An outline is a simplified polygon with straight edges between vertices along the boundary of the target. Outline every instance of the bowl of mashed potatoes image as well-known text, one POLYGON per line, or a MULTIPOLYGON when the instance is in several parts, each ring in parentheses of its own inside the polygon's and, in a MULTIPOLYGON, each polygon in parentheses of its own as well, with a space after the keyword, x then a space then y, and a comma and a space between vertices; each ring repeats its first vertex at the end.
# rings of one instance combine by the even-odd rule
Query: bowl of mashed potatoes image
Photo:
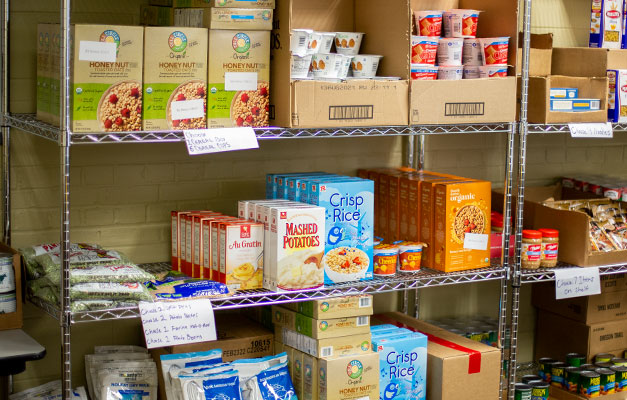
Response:
POLYGON ((324 270, 329 278, 336 283, 356 281, 364 279, 369 266, 370 260, 367 254, 363 251, 359 249, 350 247, 339 247, 328 251, 323 259, 324 270))
POLYGON ((278 274, 277 279, 279 288, 287 290, 294 290, 316 288, 322 286, 324 279, 324 271, 321 264, 324 253, 316 249, 311 249, 294 252, 281 259, 277 264, 278 270, 278 274))

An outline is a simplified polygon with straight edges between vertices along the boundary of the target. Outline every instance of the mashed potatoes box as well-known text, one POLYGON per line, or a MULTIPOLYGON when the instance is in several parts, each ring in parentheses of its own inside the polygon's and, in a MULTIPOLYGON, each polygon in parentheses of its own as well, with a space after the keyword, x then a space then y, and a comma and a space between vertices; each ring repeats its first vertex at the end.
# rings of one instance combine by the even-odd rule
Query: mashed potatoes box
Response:
POLYGON ((321 339, 358 334, 369 333, 370 316, 362 316, 321 320, 315 319, 278 306, 272 306, 272 320, 274 324, 279 326, 284 327, 315 339, 321 339))

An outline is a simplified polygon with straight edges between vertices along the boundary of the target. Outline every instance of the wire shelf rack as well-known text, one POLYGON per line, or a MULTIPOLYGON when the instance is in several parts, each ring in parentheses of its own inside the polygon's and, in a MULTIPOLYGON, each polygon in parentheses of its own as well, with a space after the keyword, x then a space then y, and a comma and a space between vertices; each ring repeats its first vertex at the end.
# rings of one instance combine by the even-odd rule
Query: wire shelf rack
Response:
MULTIPOLYGON (((309 290, 288 292, 274 292, 263 289, 240 291, 229 297, 212 299, 213 309, 235 309, 250 306, 275 305, 284 303, 328 298, 344 295, 367 294, 373 294, 474 282, 492 281, 506 278, 506 271, 495 259, 491 266, 487 268, 449 273, 444 273, 424 268, 420 272, 388 278, 377 277, 370 281, 345 283, 326 286, 322 288, 309 290)), ((74 323, 133 318, 139 317, 139 311, 137 307, 120 308, 89 311, 72 312, 71 322, 74 323)), ((59 307, 36 298, 29 298, 31 302, 53 317, 58 319, 60 314, 59 307)), ((146 269, 162 266, 166 263, 154 263, 141 265, 146 269)))
MULTIPOLYGON (((546 282, 555 281, 555 270, 559 269, 574 268, 578 268, 580 267, 565 263, 559 263, 557 267, 549 269, 542 268, 534 270, 532 269, 521 269, 521 283, 525 283, 546 282)), ((623 273, 627 273, 627 264, 617 264, 615 265, 599 266, 600 275, 607 275, 623 273)))
MULTIPOLYGON (((568 124, 528 124, 528 134, 541 134, 564 133, 570 133, 568 124)), ((612 125, 614 133, 620 133, 627 132, 627 124, 623 123, 613 123, 612 125)))
MULTIPOLYGON (((404 136, 434 134, 507 133, 511 128, 511 123, 501 124, 480 124, 440 125, 396 126, 340 128, 295 129, 275 128, 261 128, 255 129, 257 138, 261 140, 276 139, 319 138, 371 137, 384 136, 404 136)), ((136 132, 121 132, 71 133, 71 139, 70 144, 127 143, 156 143, 181 142, 185 140, 183 131, 140 131, 136 132)), ((61 133, 59 128, 36 119, 34 114, 7 114, 5 120, 7 125, 49 140, 57 142, 61 133)))

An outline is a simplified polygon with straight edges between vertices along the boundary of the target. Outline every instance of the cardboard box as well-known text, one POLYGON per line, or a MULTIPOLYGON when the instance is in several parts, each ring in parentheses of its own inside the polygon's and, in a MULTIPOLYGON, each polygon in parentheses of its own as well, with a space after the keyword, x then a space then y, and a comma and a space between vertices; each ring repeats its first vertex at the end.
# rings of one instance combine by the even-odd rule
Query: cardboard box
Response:
MULTIPOLYGON (((274 336, 272 332, 252 321, 238 315, 230 314, 216 314, 216 324, 218 341, 206 342, 152 349, 151 354, 157 365, 157 369, 161 372, 160 356, 164 354, 174 354, 203 351, 215 349, 222 349, 224 363, 240 359, 263 357, 274 354, 274 336)), ((163 375, 159 372, 159 399, 166 399, 163 379, 163 375)))
POLYGON ((407 1, 396 0, 383 2, 374 0, 287 0, 278 2, 275 11, 273 37, 276 41, 272 47, 273 67, 272 72, 271 125, 299 128, 320 127, 343 127, 397 125, 408 125, 408 94, 410 31, 410 14, 407 1), (292 58, 289 49, 290 30, 304 28, 332 32, 365 32, 360 50, 360 54, 377 54, 384 55, 376 75, 398 77, 402 80, 357 80, 338 83, 315 81, 291 81, 290 76, 292 58), (392 36, 396 40, 388 40, 392 36))
POLYGON ((174 26, 180 26, 204 28, 215 29, 238 30, 272 30, 272 9, 250 8, 176 8, 174 11, 174 26))
POLYGON ((620 291, 627 290, 627 276, 624 272, 620 274, 602 275, 601 278, 601 288, 603 293, 608 293, 620 291))
POLYGON ((209 36, 209 72, 208 79, 210 91, 208 110, 209 127, 221 127, 244 126, 260 127, 268 125, 269 106, 270 54, 270 32, 249 30, 242 31, 224 30, 217 30, 211 29, 209 36))
POLYGON ((314 339, 287 328, 278 326, 280 327, 275 327, 275 340, 279 340, 286 345, 318 358, 325 358, 366 353, 372 351, 371 337, 370 333, 357 334, 323 339, 314 339))
POLYGON ((315 339, 323 339, 336 337, 369 333, 370 316, 361 316, 320 320, 311 318, 279 306, 272 306, 273 323, 277 326, 284 327, 315 339))
MULTIPOLYGON (((550 390, 549 399, 560 400, 586 400, 587 398, 581 395, 564 390, 551 385, 550 390)), ((603 400, 623 400, 627 399, 627 392, 618 392, 613 394, 600 396, 603 400)))
POLYGON ((173 8, 169 7, 165 7, 148 5, 142 5, 140 9, 140 24, 150 26, 174 26, 174 12, 173 8))
POLYGON ((294 303, 288 303, 284 306, 291 310, 316 319, 340 318, 367 315, 372 315, 373 311, 373 296, 367 295, 357 295, 337 297, 321 300, 316 300, 294 303))
POLYGON ((21 271, 22 271, 21 264, 21 259, 19 253, 15 250, 1 242, 0 245, 0 252, 13 254, 13 271, 15 282, 15 301, 16 303, 15 312, 9 313, 4 313, 0 314, 0 330, 20 329, 23 325, 22 306, 23 301, 21 271))
POLYGON ((319 386, 318 377, 318 362, 317 358, 303 352, 303 399, 308 400, 318 400, 318 384, 319 386))
POLYGON ((379 400, 379 354, 371 352, 366 354, 346 356, 328 359, 318 359, 318 366, 319 400, 354 400, 358 399, 363 400, 379 400))
POLYGON ((627 319, 616 320, 589 325, 555 314, 539 309, 536 326, 535 359, 546 357, 562 359, 566 353, 575 352, 583 354, 590 358, 597 354, 619 349, 627 348, 627 319))
MULTIPOLYGON (((50 83, 50 123, 55 126, 60 126, 60 94, 61 90, 60 75, 61 51, 60 28, 60 24, 54 24, 50 38, 50 55, 49 59, 50 83)), ((71 25, 71 36, 74 36, 74 25, 71 25)), ((72 40, 72 45, 75 43, 72 40)))
POLYGON ((192 28, 146 27, 145 32, 144 59, 144 113, 143 130, 178 130, 206 128, 207 74, 207 49, 208 31, 203 28, 192 28), (182 104, 174 103, 186 102, 182 104))
POLYGON ((169 1, 171 6, 173 2, 174 7, 201 7, 210 8, 216 7, 223 8, 221 7, 240 8, 268 8, 273 9, 275 6, 275 0, 172 0, 159 0, 162 1, 169 1))
POLYGON ((532 296, 532 303, 535 307, 581 322, 588 324, 593 324, 612 321, 622 319, 627 319, 627 290, 604 293, 598 295, 558 300, 555 299, 555 283, 542 283, 544 284, 533 285, 532 296))
POLYGON ((50 107, 50 102, 51 98, 50 91, 50 74, 51 40, 52 30, 59 27, 53 24, 37 24, 37 58, 36 69, 37 73, 36 78, 36 118, 44 122, 51 122, 50 107))
POLYGON ((295 391, 297 397, 302 399, 304 382, 303 375, 303 359, 304 353, 301 352, 295 349, 291 349, 291 356, 293 365, 291 375, 292 381, 295 391))
POLYGON ((142 127, 142 62, 144 31, 143 27, 107 25, 88 25, 76 24, 74 28, 74 47, 72 97, 72 131, 77 132, 128 131, 139 131, 142 127), (88 48, 101 45, 100 41, 116 43, 116 55, 115 62, 105 62, 88 55, 88 48))
POLYGON ((460 336, 398 312, 379 314, 373 315, 373 324, 392 324, 425 334, 429 337, 427 352, 427 400, 474 400, 495 399, 499 397, 501 354, 499 349, 460 336))
MULTIPOLYGON (((553 33, 549 33, 545 34, 530 34, 530 49, 529 72, 529 76, 547 76, 551 74, 552 55, 553 43, 553 33)), ((516 60, 517 64, 516 69, 518 76, 521 72, 522 50, 519 46, 516 60)), ((522 45, 522 32, 519 36, 518 44, 522 45)))

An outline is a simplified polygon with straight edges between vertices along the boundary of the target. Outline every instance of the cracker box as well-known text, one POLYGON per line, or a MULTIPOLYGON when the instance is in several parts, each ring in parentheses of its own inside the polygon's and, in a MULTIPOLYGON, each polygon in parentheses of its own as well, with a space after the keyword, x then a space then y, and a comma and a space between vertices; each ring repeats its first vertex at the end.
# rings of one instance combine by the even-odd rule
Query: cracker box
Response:
POLYGON ((627 122, 627 70, 608 70, 607 72, 609 88, 608 95, 608 121, 618 123, 627 122))
POLYGON ((623 26, 622 28, 624 7, 623 0, 592 0, 591 21, 589 47, 616 49, 621 49, 623 26))
POLYGON ((210 62, 208 79, 210 92, 209 96, 208 115, 209 127, 259 127, 268 126, 269 120, 269 102, 270 52, 270 31, 240 30, 222 30, 212 29, 210 33, 209 46, 210 62))
POLYGON ((93 132, 138 131, 142 129, 142 62, 144 31, 143 27, 104 25, 87 25, 77 24, 74 28, 75 45, 74 47, 72 97, 72 130, 76 132, 93 132))
POLYGON ((308 200, 311 204, 319 205, 325 209, 325 256, 323 261, 325 280, 325 284, 371 280, 373 276, 374 198, 374 181, 351 178, 347 180, 333 180, 313 182, 309 185, 308 200))
POLYGON ((365 295, 343 296, 320 300, 315 300, 303 302, 291 303, 286 304, 285 307, 302 314, 316 319, 339 318, 366 315, 372 315, 373 311, 373 300, 372 295, 365 295))
POLYGON ((351 400, 360 399, 379 400, 379 354, 372 352, 366 354, 358 355, 344 356, 328 359, 318 359, 319 400, 351 400))
POLYGON ((439 183, 435 185, 434 196, 434 235, 433 239, 434 257, 434 262, 431 268, 445 272, 449 272, 486 267, 490 265, 488 242, 490 229, 491 195, 491 183, 486 181, 468 181, 466 182, 457 182, 439 183))
POLYGON ((370 333, 357 334, 323 339, 314 339, 284 327, 277 327, 275 330, 275 337, 281 339, 284 344, 297 349, 314 357, 321 358, 326 358, 347 355, 360 354, 367 353, 372 351, 371 337, 370 333))
POLYGON ((225 282, 230 290, 258 289, 262 287, 263 277, 263 251, 264 233, 262 224, 249 221, 234 223, 221 223, 219 226, 220 234, 219 263, 220 273, 225 275, 225 282))
POLYGON ((361 316, 320 320, 311 318, 282 307, 272 306, 273 316, 273 324, 284 327, 315 339, 322 339, 359 334, 369 333, 369 316, 361 316))
POLYGON ((181 130, 206 128, 207 76, 207 50, 208 30, 203 28, 163 27, 147 27, 145 34, 144 59, 144 130, 181 130))

